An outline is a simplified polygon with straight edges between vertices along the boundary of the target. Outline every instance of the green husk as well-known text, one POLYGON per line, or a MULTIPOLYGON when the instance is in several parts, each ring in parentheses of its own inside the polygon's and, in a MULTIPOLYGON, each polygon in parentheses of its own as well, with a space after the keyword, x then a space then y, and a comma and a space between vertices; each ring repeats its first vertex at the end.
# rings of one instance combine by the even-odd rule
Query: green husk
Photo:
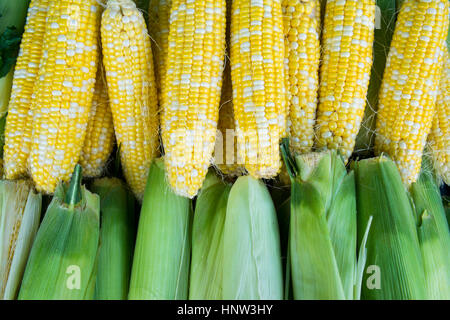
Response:
POLYGON ((230 192, 231 186, 217 179, 216 175, 210 171, 207 176, 196 202, 195 212, 193 221, 192 240, 192 255, 190 279, 189 299, 194 300, 215 300, 222 299, 223 251, 223 239, 228 197, 230 192))
POLYGON ((372 217, 371 229, 367 241, 367 265, 363 276, 362 299, 425 299, 425 281, 422 258, 414 218, 414 213, 405 188, 402 182, 397 168, 391 160, 385 157, 379 157, 359 161, 354 164, 355 171, 358 219, 358 239, 363 239, 363 231, 372 217))
POLYGON ((223 288, 223 298, 232 300, 239 299, 283 299, 283 276, 281 264, 280 241, 275 209, 269 193, 264 183, 249 176, 240 176, 231 189, 227 205, 224 233, 223 288))
POLYGON ((95 299, 102 300, 127 300, 128 294, 135 237, 134 199, 131 193, 127 190, 126 186, 120 179, 114 178, 102 178, 94 181, 91 188, 92 191, 100 196, 100 209, 101 219, 100 242, 98 268, 96 282, 95 299))
POLYGON ((373 53, 373 61, 367 96, 367 101, 361 126, 356 139, 355 148, 355 152, 361 156, 369 156, 372 152, 375 135, 375 124, 378 101, 378 94, 380 89, 386 62, 394 30, 396 18, 396 3, 392 0, 376 0, 376 14, 375 18, 376 24, 374 32, 373 53))
POLYGON ((2 180, 0 183, 0 285, 0 298, 5 300, 16 299, 29 253, 39 225, 42 199, 41 194, 35 193, 31 186, 31 184, 25 181, 8 181, 2 180))
POLYGON ((319 153, 312 153, 298 156, 294 159, 285 154, 285 158, 292 181, 290 234, 289 245, 294 299, 353 299, 357 265, 356 250, 356 212, 354 178, 353 172, 347 173, 342 159, 332 150, 319 153))
POLYGON ((100 202, 98 196, 90 192, 81 184, 81 167, 77 165, 74 172, 70 186, 66 187, 60 184, 57 188, 36 236, 25 271, 18 298, 22 300, 49 299, 64 300, 92 299, 94 294, 99 238, 99 220, 100 202))
POLYGON ((450 300, 450 235, 443 205, 441 199, 439 190, 431 173, 423 170, 417 182, 413 183, 410 188, 410 192, 414 203, 416 216, 418 221, 418 236, 424 264, 427 295, 427 299, 435 299, 450 300))
POLYGON ((133 300, 144 299, 160 300, 187 299, 188 295, 188 287, 191 233, 190 232, 192 213, 191 201, 187 198, 179 196, 173 193, 167 183, 165 178, 163 158, 154 161, 150 169, 141 211, 133 262, 129 294, 129 299, 133 300))

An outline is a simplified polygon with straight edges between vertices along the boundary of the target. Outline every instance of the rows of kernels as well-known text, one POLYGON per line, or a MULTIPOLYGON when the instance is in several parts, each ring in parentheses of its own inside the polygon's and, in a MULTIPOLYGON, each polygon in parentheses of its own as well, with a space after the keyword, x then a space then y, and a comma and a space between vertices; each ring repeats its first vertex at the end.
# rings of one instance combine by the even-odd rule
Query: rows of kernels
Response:
POLYGON ((286 131, 286 100, 284 70, 284 46, 283 23, 281 8, 281 2, 277 0, 235 0, 232 5, 231 32, 231 71, 233 90, 233 104, 238 142, 238 156, 243 162, 250 175, 259 178, 271 178, 278 173, 281 165, 279 149, 279 141, 286 131))
POLYGON ((95 0, 63 0, 50 2, 47 26, 44 38, 44 48, 32 106, 34 114, 31 150, 28 162, 30 172, 36 186, 37 190, 47 193, 52 193, 59 182, 68 180, 79 158, 83 144, 93 95, 98 59, 98 53, 97 42, 100 11, 100 4, 95 0))
POLYGON ((344 158, 348 159, 352 153, 356 137, 360 127, 364 112, 372 62, 372 55, 375 15, 375 0, 331 0, 326 3, 324 23, 322 63, 320 69, 319 103, 318 107, 315 134, 315 143, 318 148, 338 149, 344 158))
POLYGON ((377 133, 375 143, 375 151, 379 153, 384 152, 391 156, 397 164, 405 185, 416 181, 421 167, 421 159, 427 136, 431 128, 435 105, 438 83, 442 69, 443 53, 441 46, 447 35, 448 25, 448 0, 406 0, 401 8, 396 25, 384 73, 379 99, 378 113, 376 123, 377 133))
POLYGON ((431 131, 428 139, 430 143, 435 167, 440 176, 447 185, 450 185, 450 63, 448 50, 445 49, 444 67, 440 81, 436 104, 436 108, 431 131))
POLYGON ((320 43, 319 35, 320 29, 320 4, 319 0, 312 0, 308 1, 300 0, 283 0, 282 4, 284 25, 285 43, 285 65, 286 87, 288 99, 288 119, 287 123, 290 140, 290 145, 295 152, 300 153, 310 152, 314 142, 314 128, 317 104, 318 86, 319 79, 320 43))
POLYGON ((152 50, 154 58, 156 84, 161 93, 164 83, 164 76, 163 75, 166 69, 166 64, 168 47, 169 25, 169 21, 171 4, 172 0, 149 0, 149 9, 148 28, 151 39, 153 39, 152 44, 152 50))
POLYGON ((27 168, 27 161, 30 150, 32 127, 32 111, 30 107, 35 84, 38 74, 42 51, 42 44, 46 27, 46 20, 49 0, 32 0, 29 7, 26 23, 16 64, 13 81, 5 131, 4 161, 5 169, 5 174, 7 179, 16 179, 26 174, 27 168))
POLYGON ((110 0, 102 16, 101 35, 103 54, 103 61, 106 73, 109 100, 112 113, 117 144, 120 148, 120 157, 125 178, 138 199, 142 199, 151 162, 157 154, 158 148, 158 105, 150 40, 147 33, 147 28, 142 14, 131 0, 110 0))
POLYGON ((165 154, 165 163, 169 184, 176 193, 191 198, 196 195, 202 184, 208 168, 211 162, 215 141, 221 90, 223 62, 225 46, 225 31, 226 5, 224 0, 207 0, 203 1, 183 0, 172 1, 167 66, 164 82, 162 102, 163 112, 161 128, 165 154))
POLYGON ((99 66, 97 73, 94 95, 90 112, 88 124, 84 143, 80 159, 80 163, 83 169, 83 176, 88 177, 97 177, 101 175, 114 145, 114 131, 112 115, 108 102, 108 97, 105 77, 101 66, 99 66))

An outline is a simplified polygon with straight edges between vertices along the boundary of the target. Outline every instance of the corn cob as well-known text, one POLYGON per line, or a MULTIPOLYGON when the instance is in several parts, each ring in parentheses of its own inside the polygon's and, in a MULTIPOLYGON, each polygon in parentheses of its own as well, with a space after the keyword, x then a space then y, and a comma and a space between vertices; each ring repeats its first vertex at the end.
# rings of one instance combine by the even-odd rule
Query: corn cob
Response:
POLYGON ((176 195, 167 183, 165 176, 163 158, 158 158, 153 161, 149 171, 147 186, 141 209, 133 261, 128 299, 133 300, 175 300, 188 298, 189 272, 191 245, 192 202, 188 198, 176 195))
POLYGON ((18 296, 18 300, 92 300, 94 296, 99 243, 100 213, 100 201, 99 196, 88 191, 81 183, 81 166, 76 164, 69 187, 59 184, 48 207, 38 231, 29 256, 18 296))
POLYGON ((379 101, 378 116, 376 122, 375 152, 379 154, 385 152, 395 161, 399 168, 404 183, 409 184, 416 181, 421 167, 421 159, 427 136, 431 128, 434 113, 438 82, 441 74, 444 50, 442 46, 446 38, 448 27, 448 0, 405 0, 401 7, 394 33, 383 78, 379 101))
POLYGON ((277 219, 274 204, 266 186, 263 182, 250 176, 240 176, 231 188, 227 202, 225 222, 223 228, 223 252, 222 299, 238 300, 242 299, 253 300, 262 300, 269 299, 278 300, 283 298, 283 275, 281 261, 280 239, 277 219))
POLYGON ((347 160, 352 153, 363 116, 372 63, 372 53, 374 32, 375 0, 327 0, 324 22, 322 63, 320 70, 319 104, 317 113, 316 136, 316 147, 339 150, 343 157, 347 160))
POLYGON ((344 163, 335 150, 329 151, 309 153, 298 156, 287 162, 288 171, 292 178, 291 211, 289 245, 294 299, 354 299, 359 297, 359 292, 355 292, 354 287, 356 276, 357 266, 357 225, 355 183, 353 171, 347 173, 344 163))
POLYGON ((156 156, 158 147, 158 123, 157 96, 154 76, 152 52, 144 19, 142 14, 131 0, 109 0, 102 16, 101 34, 103 53, 103 61, 105 66, 110 106, 112 113, 117 143, 120 148, 120 155, 125 177, 133 192, 138 199, 142 198, 151 161, 156 156))
POLYGON ((284 46, 283 23, 281 9, 281 2, 277 0, 237 0, 232 2, 231 25, 231 71, 233 90, 233 106, 236 125, 238 148, 238 156, 242 161, 250 175, 259 178, 272 178, 279 172, 281 164, 279 150, 279 141, 284 135, 286 131, 286 102, 284 68, 284 46))
POLYGON ((440 81, 436 104, 436 108, 431 130, 428 139, 432 149, 432 154, 434 161, 434 165, 439 175, 447 185, 450 185, 450 106, 450 62, 448 50, 445 50, 444 67, 440 81))
POLYGON ((94 181, 90 189, 100 197, 100 237, 101 241, 99 249, 98 260, 98 269, 96 279, 95 300, 126 300, 128 295, 129 284, 135 237, 135 218, 134 197, 123 182, 116 178, 101 178, 94 181))
POLYGON ((410 200, 401 180, 399 172, 393 161, 385 157, 378 157, 359 161, 354 164, 357 200, 358 240, 360 244, 363 236, 362 230, 371 222, 367 242, 367 260, 363 275, 362 298, 366 300, 407 299, 425 299, 425 278, 423 264, 419 244, 413 210, 410 200))
POLYGON ((169 43, 164 89, 162 98, 163 112, 161 128, 165 154, 165 162, 169 184, 176 194, 192 198, 201 187, 211 160, 215 141, 219 109, 225 41, 225 31, 226 7, 225 0, 214 0, 194 1, 178 0, 172 2, 170 22, 169 43))
POLYGON ((42 196, 34 191, 31 184, 27 181, 23 180, 12 181, 0 180, 0 284, 0 300, 11 300, 16 299, 22 279, 23 274, 32 244, 34 240, 39 224, 41 211, 41 204, 42 196))
POLYGON ((80 156, 85 136, 92 99, 98 60, 97 40, 100 11, 99 3, 95 0, 65 0, 50 2, 46 31, 44 37, 44 49, 32 104, 33 114, 33 127, 31 149, 28 165, 37 190, 47 193, 53 193, 58 182, 68 180, 80 156))
POLYGON ((424 162, 421 172, 417 181, 411 185, 409 190, 414 204, 419 243, 421 249, 425 273, 427 299, 439 299, 446 300, 450 299, 450 249, 450 233, 439 189, 432 173, 428 170, 424 170, 426 162, 424 162))
POLYGON ((86 135, 81 155, 80 162, 84 170, 84 177, 96 177, 101 175, 106 163, 113 148, 114 142, 114 132, 112 114, 108 102, 108 98, 106 85, 102 68, 98 67, 97 76, 94 92, 94 95, 90 112, 86 135))
POLYGON ((319 39, 320 25, 320 4, 319 0, 311 0, 307 1, 301 0, 283 0, 282 3, 284 26, 285 44, 285 65, 286 87, 288 98, 288 118, 287 123, 290 139, 290 144, 294 151, 298 153, 310 152, 314 142, 314 127, 317 104, 319 74, 318 74, 320 54, 320 43, 319 39))
POLYGON ((166 69, 166 64, 168 49, 169 23, 171 0, 149 0, 149 13, 148 26, 149 34, 152 40, 152 51, 154 56, 155 74, 156 83, 159 89, 162 90, 162 86, 166 83, 161 79, 164 79, 164 73, 166 69))
POLYGON ((5 174, 7 179, 16 179, 26 174, 27 168, 27 161, 30 150, 32 127, 32 110, 30 110, 32 98, 38 74, 42 53, 42 44, 46 28, 46 23, 49 0, 32 0, 29 7, 25 28, 22 39, 19 53, 15 68, 11 96, 9 104, 5 132, 4 160, 5 174))
POLYGON ((397 12, 395 0, 376 0, 377 11, 376 12, 373 48, 373 60, 366 100, 366 105, 363 118, 361 124, 356 140, 353 153, 358 157, 365 158, 372 156, 373 152, 375 138, 376 114, 378 107, 378 99, 384 71, 391 41, 395 26, 395 21, 397 12))
POLYGON ((232 0, 227 0, 226 3, 227 7, 226 24, 226 50, 224 62, 223 80, 219 112, 218 129, 214 154, 214 158, 215 164, 221 173, 230 177, 240 176, 245 173, 245 169, 240 165, 240 161, 236 158, 237 152, 235 129, 235 120, 233 112, 233 96, 231 77, 230 46, 230 25, 232 0))
POLYGON ((226 217, 226 209, 231 185, 225 183, 211 171, 207 175, 204 183, 196 201, 195 210, 192 228, 192 251, 189 284, 189 300, 207 300, 222 299, 223 273, 228 271, 223 270, 223 261, 224 257, 223 252, 224 243, 223 234, 226 217))

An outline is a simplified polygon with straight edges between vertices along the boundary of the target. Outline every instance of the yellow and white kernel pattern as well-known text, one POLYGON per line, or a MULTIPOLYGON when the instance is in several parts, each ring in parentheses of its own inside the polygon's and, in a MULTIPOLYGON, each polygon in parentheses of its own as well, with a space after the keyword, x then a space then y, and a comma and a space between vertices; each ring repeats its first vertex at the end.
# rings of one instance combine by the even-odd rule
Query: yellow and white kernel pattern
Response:
POLYGON ((149 0, 149 5, 148 9, 149 11, 148 26, 149 34, 152 39, 152 52, 154 57, 155 75, 156 83, 161 93, 162 87, 165 84, 163 80, 166 68, 166 64, 168 47, 169 27, 169 21, 171 4, 172 0, 149 0))
POLYGON ((375 152, 380 153, 385 152, 396 162, 404 183, 408 185, 417 180, 420 170, 423 151, 433 120, 438 86, 441 75, 445 49, 441 47, 447 36, 449 21, 448 0, 404 0, 396 24, 380 90, 378 111, 376 127, 375 152))
POLYGON ((434 164, 437 172, 446 184, 450 186, 450 60, 448 50, 445 49, 444 67, 440 81, 436 104, 436 108, 431 131, 428 139, 431 145, 434 164))
POLYGON ((164 82, 162 101, 162 121, 161 126, 165 157, 165 164, 169 184, 175 193, 191 198, 195 196, 202 185, 212 158, 215 142, 221 92, 223 66, 225 47, 226 5, 225 0, 206 0, 202 1, 182 0, 174 0, 172 4, 170 19, 170 26, 166 72, 164 82))
POLYGON ((79 159, 85 136, 93 94, 98 61, 98 47, 97 43, 100 17, 100 6, 98 0, 61 0, 50 2, 46 30, 44 38, 44 48, 32 106, 34 112, 31 150, 28 162, 29 169, 37 190, 46 193, 52 193, 60 181, 65 181, 69 179, 75 166, 79 159))
POLYGON ((352 154, 356 139, 363 117, 372 63, 372 57, 375 21, 375 0, 328 0, 326 6, 322 39, 323 44, 322 63, 320 69, 319 101, 316 124, 316 147, 339 150, 343 157, 347 160, 352 154))
POLYGON ((107 82, 109 101, 112 114, 117 144, 120 149, 120 156, 124 175, 131 189, 138 199, 142 200, 146 184, 149 168, 158 151, 158 103, 154 73, 151 47, 147 29, 142 13, 137 9, 135 3, 130 0, 109 0, 102 16, 101 35, 103 58, 107 82))
POLYGON ((238 154, 249 174, 257 178, 271 178, 277 175, 281 166, 279 147, 279 142, 286 132, 286 99, 284 69, 284 38, 281 0, 237 0, 232 2, 231 33, 231 72, 233 91, 233 104, 238 145, 238 154))
POLYGON ((288 119, 287 123, 290 140, 290 145, 295 152, 300 153, 310 152, 314 142, 314 128, 318 96, 320 51, 320 4, 319 0, 283 0, 282 5, 284 25, 285 43, 285 75, 287 79, 286 85, 286 89, 288 97, 288 119))
POLYGON ((97 73, 94 95, 90 112, 88 125, 85 139, 81 155, 80 162, 83 169, 83 176, 88 177, 96 177, 101 176, 114 145, 114 132, 112 116, 108 101, 108 97, 106 85, 106 80, 104 75, 103 68, 99 65, 97 73))
POLYGON ((35 85, 38 75, 40 62, 43 48, 42 44, 46 27, 46 23, 49 0, 32 0, 29 6, 26 23, 16 64, 15 69, 9 105, 5 131, 4 162, 5 175, 7 179, 16 179, 26 174, 27 168, 27 161, 30 151, 32 128, 32 117, 31 103, 35 85))

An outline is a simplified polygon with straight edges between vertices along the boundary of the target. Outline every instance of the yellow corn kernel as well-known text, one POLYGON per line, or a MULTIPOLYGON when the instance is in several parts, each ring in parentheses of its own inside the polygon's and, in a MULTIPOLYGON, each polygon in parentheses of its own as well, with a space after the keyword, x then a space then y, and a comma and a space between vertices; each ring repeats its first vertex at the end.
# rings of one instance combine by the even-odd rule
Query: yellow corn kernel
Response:
POLYGON ((160 80, 164 79, 164 73, 166 69, 166 64, 168 48, 169 25, 169 21, 171 4, 172 0, 149 0, 149 11, 148 26, 149 34, 152 40, 152 50, 154 58, 156 84, 161 91, 163 86, 165 82, 160 80))
POLYGON ((121 164, 127 181, 136 197, 141 200, 144 192, 149 168, 158 151, 158 104, 150 40, 145 22, 142 14, 132 0, 109 0, 102 16, 101 29, 101 36, 103 55, 103 63, 105 68, 110 106, 112 113, 117 144, 120 149, 121 164))
POLYGON ((364 112, 372 62, 375 14, 375 0, 331 0, 326 3, 323 34, 323 46, 322 63, 320 69, 319 103, 317 113, 315 143, 317 148, 337 149, 347 161, 353 151, 357 134, 360 127, 364 112))
POLYGON ((311 151, 314 141, 314 127, 316 114, 319 78, 320 44, 319 34, 320 32, 320 4, 319 0, 283 0, 282 5, 284 25, 285 45, 285 65, 286 87, 288 98, 288 119, 287 123, 290 140, 290 145, 295 153, 305 153, 311 151))
POLYGON ((375 152, 379 154, 385 152, 394 160, 399 168, 403 181, 407 185, 417 180, 421 166, 421 158, 428 134, 431 128, 435 106, 438 85, 443 65, 443 51, 442 44, 446 39, 448 28, 448 0, 405 0, 402 5, 397 20, 380 91, 378 112, 376 124, 375 152))
POLYGON ((28 164, 31 175, 38 191, 52 194, 58 183, 69 179, 73 170, 79 159, 85 136, 93 93, 98 61, 98 49, 97 42, 99 26, 100 6, 97 0, 62 0, 50 2, 41 63, 32 103, 33 115, 33 125, 31 149, 28 164))
POLYGON ((434 161, 434 165, 438 174, 447 185, 450 185, 450 62, 448 50, 445 50, 444 65, 440 81, 438 94, 437 95, 435 115, 434 116, 431 130, 428 139, 432 149, 432 156, 434 161))
POLYGON ((236 123, 236 130, 238 145, 238 156, 242 161, 249 174, 257 178, 271 178, 277 175, 281 165, 279 147, 279 140, 286 134, 286 100, 284 66, 284 45, 283 22, 281 8, 281 2, 276 0, 237 0, 232 2, 231 23, 231 73, 233 89, 233 106, 236 123))
POLYGON ((88 177, 97 177, 101 175, 112 150, 114 145, 114 132, 112 114, 108 102, 108 98, 105 75, 101 66, 98 66, 94 95, 90 112, 86 135, 80 159, 80 163, 83 168, 83 176, 88 177))
POLYGON ((225 0, 207 0, 197 1, 177 0, 172 1, 166 75, 165 73, 162 101, 163 110, 161 127, 165 156, 165 163, 169 184, 176 194, 191 198, 195 196, 202 185, 212 158, 215 142, 221 90, 223 62, 225 47, 225 31, 226 7, 225 0))
POLYGON ((27 169, 27 161, 30 150, 32 127, 32 112, 30 108, 35 85, 38 76, 39 66, 42 54, 42 44, 46 27, 46 22, 49 0, 32 0, 29 6, 26 23, 15 68, 12 88, 5 130, 4 163, 5 174, 7 179, 15 179, 25 176, 27 169))

